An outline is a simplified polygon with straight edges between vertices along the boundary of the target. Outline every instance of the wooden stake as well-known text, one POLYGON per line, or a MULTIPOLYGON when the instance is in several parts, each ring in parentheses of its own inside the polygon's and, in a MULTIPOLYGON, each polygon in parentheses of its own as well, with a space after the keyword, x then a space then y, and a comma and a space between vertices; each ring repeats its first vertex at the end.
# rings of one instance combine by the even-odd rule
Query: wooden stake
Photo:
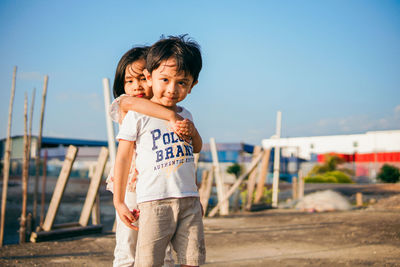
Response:
POLYGON ((15 94, 16 76, 17 67, 15 65, 13 73, 11 93, 9 105, 8 123, 5 150, 4 158, 3 173, 3 182, 2 195, 1 212, 0 235, 0 247, 3 247, 4 233, 5 220, 6 212, 6 205, 8 188, 9 174, 10 169, 11 147, 11 129, 12 115, 14 98, 15 94))
POLYGON ((20 221, 19 238, 19 243, 25 243, 26 239, 26 219, 27 199, 27 189, 28 173, 27 175, 28 168, 27 163, 28 165, 28 158, 27 160, 28 152, 28 147, 27 124, 27 95, 25 92, 24 107, 24 132, 23 145, 24 149, 23 158, 22 183, 22 208, 20 221))
POLYGON ((220 201, 218 203, 211 211, 209 214, 209 217, 211 217, 215 216, 218 211, 219 207, 226 202, 235 191, 241 183, 257 165, 261 160, 263 154, 261 152, 257 157, 257 158, 253 160, 249 168, 246 173, 242 174, 231 187, 223 199, 220 201))
POLYGON ((40 214, 40 229, 43 225, 45 209, 45 201, 46 193, 47 167, 48 152, 47 148, 44 152, 43 168, 42 183, 41 197, 40 214))
MULTIPOLYGON (((213 169, 210 170, 212 171, 205 171, 207 174, 207 180, 206 184, 204 181, 204 189, 202 195, 200 195, 200 200, 203 208, 204 214, 203 216, 206 216, 208 205, 208 204, 210 197, 213 183, 214 173, 213 169)), ((203 181, 202 184, 203 186, 203 181)))
POLYGON ((66 185, 68 181, 69 177, 78 149, 74 146, 70 145, 67 152, 63 165, 54 190, 44 222, 42 229, 45 231, 50 231, 53 225, 56 214, 58 210, 61 199, 65 190, 66 185))
POLYGON ((88 224, 89 219, 90 215, 92 209, 97 195, 101 180, 108 157, 108 149, 102 146, 101 150, 100 155, 99 155, 96 167, 95 172, 92 179, 91 180, 89 188, 84 204, 79 221, 80 226, 87 226, 88 224))
MULTIPOLYGON (((221 174, 218 157, 216 143, 214 138, 210 138, 210 147, 212 155, 213 162, 214 172, 216 178, 216 182, 218 199, 218 203, 220 203, 225 197, 225 193, 224 182, 221 174)), ((220 213, 222 215, 228 215, 229 213, 229 202, 223 202, 223 205, 216 205, 221 208, 220 213)))
MULTIPOLYGON (((91 213, 92 223, 93 225, 97 225, 100 224, 100 199, 98 194, 97 193, 95 200, 91 213)), ((89 168, 89 178, 92 180, 94 176, 95 170, 96 165, 90 165, 89 168)))
MULTIPOLYGON (((248 193, 247 198, 246 210, 250 210, 253 200, 253 194, 255 186, 256 181, 257 169, 254 169, 250 174, 248 178, 247 189, 248 193)), ((261 152, 261 147, 259 146, 255 146, 254 149, 252 159, 253 161, 261 152)))
POLYGON ((265 180, 268 174, 268 171, 270 155, 271 150, 269 149, 265 150, 264 151, 263 156, 261 164, 261 168, 260 173, 257 184, 256 195, 254 201, 254 203, 259 203, 263 195, 263 192, 265 184, 265 180))
POLYGON ((357 192, 356 195, 356 206, 358 207, 362 207, 363 205, 363 199, 362 199, 363 197, 361 192, 357 192))
POLYGON ((299 179, 298 182, 298 199, 302 199, 304 196, 304 178, 301 171, 299 171, 298 178, 299 179))
POLYGON ((37 141, 36 152, 35 166, 36 172, 34 184, 33 205, 33 221, 35 222, 37 218, 37 204, 38 186, 39 182, 40 164, 40 157, 42 138, 43 122, 44 118, 45 106, 47 92, 48 80, 48 75, 45 75, 44 80, 44 84, 42 96, 42 101, 41 112, 40 121, 39 132, 37 141))
POLYGON ((298 178, 294 177, 292 179, 292 196, 293 200, 297 200, 298 198, 298 188, 297 179, 298 178))

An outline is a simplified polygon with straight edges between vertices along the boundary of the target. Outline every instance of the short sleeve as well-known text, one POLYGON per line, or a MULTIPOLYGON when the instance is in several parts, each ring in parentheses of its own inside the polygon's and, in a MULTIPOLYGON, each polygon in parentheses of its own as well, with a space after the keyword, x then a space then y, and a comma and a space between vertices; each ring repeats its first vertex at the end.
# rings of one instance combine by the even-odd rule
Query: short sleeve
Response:
POLYGON ((119 132, 116 138, 117 140, 124 139, 122 140, 132 141, 136 141, 137 135, 138 130, 140 126, 140 117, 139 119, 138 113, 132 111, 128 111, 120 126, 119 132))
POLYGON ((109 108, 109 114, 111 118, 114 122, 119 123, 121 120, 120 100, 121 97, 126 95, 127 94, 123 94, 118 97, 114 99, 109 108))

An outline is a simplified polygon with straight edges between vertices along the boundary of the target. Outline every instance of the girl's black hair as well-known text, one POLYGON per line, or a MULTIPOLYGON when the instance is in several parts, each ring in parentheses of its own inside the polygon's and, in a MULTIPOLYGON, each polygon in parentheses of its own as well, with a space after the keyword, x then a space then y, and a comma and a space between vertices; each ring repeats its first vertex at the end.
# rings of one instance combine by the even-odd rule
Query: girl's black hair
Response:
POLYGON ((150 73, 159 67, 162 61, 167 60, 172 57, 175 58, 177 66, 177 71, 179 72, 183 71, 186 74, 190 74, 193 78, 193 82, 196 82, 202 67, 202 59, 200 50, 200 46, 193 40, 189 38, 186 38, 187 34, 183 35, 175 36, 168 36, 168 38, 164 38, 164 36, 161 36, 161 39, 150 47, 147 58, 146 63, 146 68, 150 73))
POLYGON ((143 47, 136 47, 131 49, 124 54, 121 58, 118 64, 116 69, 114 82, 113 87, 113 92, 114 98, 116 98, 121 95, 125 93, 124 87, 125 81, 125 71, 127 66, 138 60, 142 59, 146 60, 147 54, 149 50, 149 47, 145 46, 141 46, 143 47))

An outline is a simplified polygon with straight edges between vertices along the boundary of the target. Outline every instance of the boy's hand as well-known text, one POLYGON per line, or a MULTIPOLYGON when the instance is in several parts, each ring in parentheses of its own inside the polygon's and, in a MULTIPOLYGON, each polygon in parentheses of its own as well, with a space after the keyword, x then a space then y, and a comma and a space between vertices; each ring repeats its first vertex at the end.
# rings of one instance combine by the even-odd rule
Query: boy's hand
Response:
POLYGON ((132 229, 137 231, 138 229, 138 227, 134 226, 133 223, 136 222, 139 217, 140 212, 138 210, 134 210, 131 212, 128 208, 125 203, 121 203, 116 205, 115 205, 118 215, 123 223, 128 227, 132 229))

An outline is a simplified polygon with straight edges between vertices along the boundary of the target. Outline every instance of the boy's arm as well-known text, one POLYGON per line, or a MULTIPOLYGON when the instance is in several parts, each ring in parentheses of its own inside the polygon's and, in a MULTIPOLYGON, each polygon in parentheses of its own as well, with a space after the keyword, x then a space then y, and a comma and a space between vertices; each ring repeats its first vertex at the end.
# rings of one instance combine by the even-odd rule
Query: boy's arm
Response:
POLYGON ((139 229, 131 224, 136 221, 133 215, 129 210, 125 203, 125 194, 130 167, 131 162, 135 147, 135 143, 131 141, 120 139, 117 152, 114 168, 114 189, 113 202, 118 214, 118 215, 125 225, 132 229, 137 230, 139 229))
POLYGON ((125 95, 120 97, 120 108, 123 114, 126 114, 130 110, 131 110, 153 117, 169 121, 173 123, 179 120, 184 119, 174 111, 157 104, 147 99, 125 95))
POLYGON ((192 139, 193 153, 200 153, 200 152, 202 148, 202 139, 196 128, 194 128, 194 132, 192 136, 192 139))

